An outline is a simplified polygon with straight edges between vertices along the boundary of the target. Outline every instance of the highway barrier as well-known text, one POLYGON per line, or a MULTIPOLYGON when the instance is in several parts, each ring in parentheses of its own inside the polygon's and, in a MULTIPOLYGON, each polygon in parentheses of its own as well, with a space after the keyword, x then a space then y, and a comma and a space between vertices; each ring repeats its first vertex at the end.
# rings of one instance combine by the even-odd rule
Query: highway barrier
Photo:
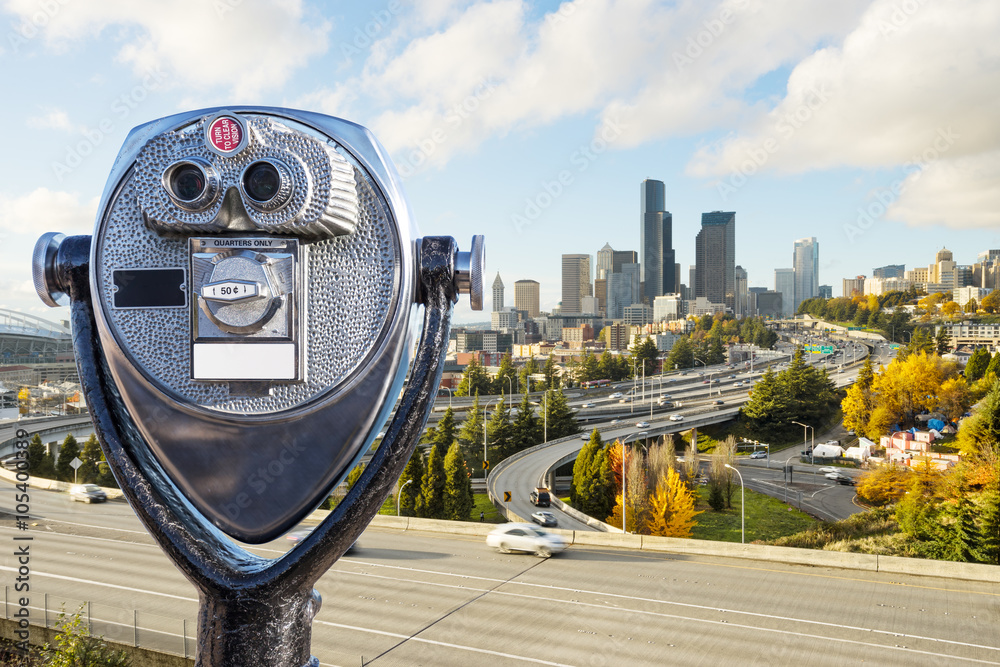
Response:
MULTIPOLYGON (((759 561, 819 567, 947 578, 1000 584, 1000 567, 992 565, 929 560, 877 555, 806 549, 756 544, 748 544, 594 531, 571 531, 555 529, 551 531, 565 537, 572 545, 594 547, 624 548, 692 556, 738 558, 759 561)), ((485 537, 497 525, 474 522, 460 522, 403 517, 376 516, 370 525, 376 527, 485 537)))

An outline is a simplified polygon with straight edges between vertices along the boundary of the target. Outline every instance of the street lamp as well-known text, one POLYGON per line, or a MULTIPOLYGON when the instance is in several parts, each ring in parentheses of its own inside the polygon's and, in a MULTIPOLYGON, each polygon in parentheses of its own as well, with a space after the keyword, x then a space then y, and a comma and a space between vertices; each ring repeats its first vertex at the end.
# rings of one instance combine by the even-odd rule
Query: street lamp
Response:
POLYGON ((449 393, 449 408, 453 407, 452 406, 452 398, 453 390, 449 387, 444 387, 449 393))
MULTIPOLYGON (((792 421, 791 423, 802 426, 806 429, 811 429, 812 435, 812 445, 810 449, 810 465, 814 464, 815 433, 814 427, 796 421, 792 421)), ((804 429, 804 446, 806 441, 806 432, 804 429)))
POLYGON ((413 477, 404 483, 399 489, 397 493, 397 516, 400 516, 400 503, 402 491, 407 485, 413 481, 413 477))
POLYGON ((743 479, 741 474, 738 469, 727 463, 724 466, 736 472, 739 477, 741 486, 741 543, 745 543, 745 496, 743 479))
MULTIPOLYGON (((488 461, 487 448, 487 421, 488 407, 497 400, 495 398, 493 401, 489 401, 484 408, 483 420, 484 422, 483 426, 484 430, 484 459, 483 457, 484 465, 484 480, 487 476, 487 470, 484 464, 488 461)), ((502 401, 502 395, 500 400, 502 401)))
POLYGON ((512 389, 513 385, 511 376, 507 376, 506 379, 508 383, 508 387, 509 391, 508 396, 508 410, 512 409, 511 399, 512 393, 512 389))

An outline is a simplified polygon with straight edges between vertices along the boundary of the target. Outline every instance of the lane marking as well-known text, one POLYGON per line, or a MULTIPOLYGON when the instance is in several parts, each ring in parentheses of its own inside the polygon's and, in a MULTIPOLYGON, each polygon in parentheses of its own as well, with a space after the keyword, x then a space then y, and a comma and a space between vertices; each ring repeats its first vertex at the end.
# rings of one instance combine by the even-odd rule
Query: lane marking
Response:
MULTIPOLYGON (((975 644, 953 640, 848 625, 835 623, 747 611, 650 598, 637 597, 614 593, 533 583, 457 575, 450 575, 481 580, 489 582, 579 594, 584 594, 668 605, 711 612, 729 613, 794 623, 800 623, 847 630, 874 633, 895 637, 902 637, 994 651, 1000 651, 1000 647, 975 644)), ((369 577, 414 584, 421 584, 438 587, 486 592, 491 589, 476 589, 455 584, 446 584, 367 573, 342 571, 342 573, 363 577, 369 577)), ((575 601, 560 600, 556 598, 521 594, 495 590, 495 595, 506 595, 573 604, 589 604, 575 601)), ((414 570, 423 574, 428 571, 414 570)), ((394 570, 393 566, 383 566, 394 570)), ((641 612, 645 613, 661 613, 659 612, 641 612)), ((370 564, 376 567, 381 567, 376 564, 370 564)))
MULTIPOLYGON (((156 596, 186 601, 198 602, 198 599, 143 589, 90 580, 51 573, 32 570, 31 577, 37 576, 48 577, 60 580, 111 588, 119 590, 156 596)), ((5 571, 17 573, 19 569, 0 565, 0 571, 5 571)))

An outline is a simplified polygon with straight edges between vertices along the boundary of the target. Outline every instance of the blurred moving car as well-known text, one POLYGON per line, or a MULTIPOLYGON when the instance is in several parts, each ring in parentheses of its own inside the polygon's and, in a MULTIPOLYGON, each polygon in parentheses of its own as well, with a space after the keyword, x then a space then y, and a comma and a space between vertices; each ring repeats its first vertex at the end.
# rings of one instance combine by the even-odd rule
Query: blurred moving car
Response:
MULTIPOLYGON (((310 527, 294 531, 290 533, 286 534, 285 538, 290 541, 296 544, 301 542, 312 533, 315 528, 315 526, 310 527)), ((354 541, 345 553, 349 553, 357 547, 357 541, 354 541)))
POLYGON ((644 421, 640 421, 635 424, 637 428, 647 428, 650 426, 649 422, 644 421))
POLYGON ((557 525, 557 519, 552 513, 545 511, 539 511, 531 514, 530 518, 534 522, 546 527, 553 527, 557 525))
POLYGON ((515 551, 532 553, 539 557, 547 557, 565 550, 567 543, 562 537, 545 531, 532 524, 513 523, 502 525, 489 533, 486 540, 488 546, 496 548, 502 553, 508 553, 515 551))
POLYGON ((684 419, 683 415, 677 414, 672 414, 668 417, 670 421, 674 421, 676 422, 683 421, 684 419))
POLYGON ((89 484, 71 486, 70 493, 71 500, 92 503, 104 502, 107 501, 107 495, 97 484, 89 484))

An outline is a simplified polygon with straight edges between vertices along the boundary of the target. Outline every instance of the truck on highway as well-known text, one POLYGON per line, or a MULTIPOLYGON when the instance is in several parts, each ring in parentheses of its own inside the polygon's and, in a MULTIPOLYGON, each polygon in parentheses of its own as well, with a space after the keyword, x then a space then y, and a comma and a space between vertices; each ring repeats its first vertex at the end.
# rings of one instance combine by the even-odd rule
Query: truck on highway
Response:
POLYGON ((536 487, 530 494, 530 499, 533 505, 541 507, 549 507, 551 502, 549 490, 547 487, 536 487))

